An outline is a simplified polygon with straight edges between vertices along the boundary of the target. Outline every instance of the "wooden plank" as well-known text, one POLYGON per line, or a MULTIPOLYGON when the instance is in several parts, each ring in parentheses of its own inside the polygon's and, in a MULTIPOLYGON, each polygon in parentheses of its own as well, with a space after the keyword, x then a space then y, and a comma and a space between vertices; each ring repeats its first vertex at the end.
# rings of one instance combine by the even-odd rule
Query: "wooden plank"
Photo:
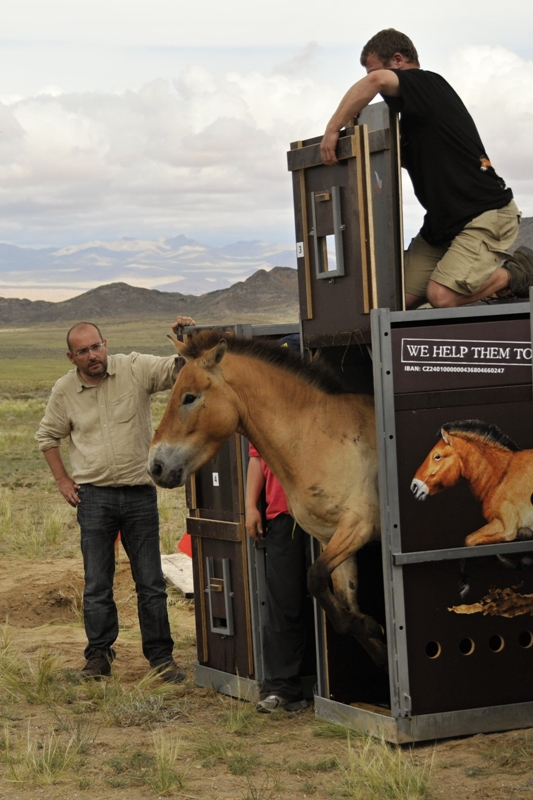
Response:
MULTIPOLYGON (((287 152, 288 166, 288 170, 291 171, 322 165, 323 163, 320 153, 320 143, 298 147, 287 152)), ((369 149, 371 154, 372 153, 390 149, 390 133, 389 129, 383 129, 369 132, 369 149)), ((354 135, 340 137, 337 146, 337 157, 339 161, 355 156, 357 146, 354 135)), ((356 129, 361 126, 356 126, 356 129)))
POLYGON ((301 216, 303 232, 302 240, 303 244, 304 252, 305 293, 306 297, 306 319, 313 319, 312 280, 309 247, 309 232, 307 208, 307 198, 305 176, 305 169, 299 170, 299 183, 301 210, 301 216))
POLYGON ((238 523, 202 518, 188 517, 186 521, 187 527, 187 531, 193 536, 203 537, 213 539, 220 539, 230 541, 244 541, 245 533, 243 521, 238 523))
POLYGON ((194 597, 193 573, 192 558, 185 554, 186 553, 161 554, 162 571, 166 580, 181 591, 185 597, 194 597))
POLYGON ((368 154, 364 151, 366 143, 364 136, 366 125, 357 128, 357 143, 356 176, 358 199, 359 223, 359 236, 361 260, 363 299, 363 314, 369 314, 373 305, 373 286, 371 280, 368 219, 367 158, 368 154))

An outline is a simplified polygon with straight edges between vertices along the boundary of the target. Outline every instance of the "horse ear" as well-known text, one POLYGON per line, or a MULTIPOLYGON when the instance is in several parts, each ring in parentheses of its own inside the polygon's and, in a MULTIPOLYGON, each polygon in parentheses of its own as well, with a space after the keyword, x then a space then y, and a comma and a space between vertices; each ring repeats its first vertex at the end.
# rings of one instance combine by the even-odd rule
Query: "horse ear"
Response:
POLYGON ((187 347, 186 343, 181 342, 167 333, 167 336, 173 343, 180 356, 188 360, 185 354, 187 347))
POLYGON ((207 369, 212 369, 219 364, 224 356, 227 349, 227 342, 225 339, 221 339, 216 346, 204 353, 199 365, 207 369))
POLYGON ((442 427, 441 430, 441 434, 442 438, 447 444, 451 446, 452 444, 450 437, 446 431, 442 427))

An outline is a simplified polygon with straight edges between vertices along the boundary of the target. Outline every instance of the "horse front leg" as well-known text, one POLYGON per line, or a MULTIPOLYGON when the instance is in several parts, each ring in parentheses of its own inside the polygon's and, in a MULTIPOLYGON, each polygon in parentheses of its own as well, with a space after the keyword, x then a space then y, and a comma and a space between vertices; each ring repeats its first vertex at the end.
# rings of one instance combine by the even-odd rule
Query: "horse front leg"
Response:
POLYGON ((383 635, 383 629, 373 618, 360 612, 357 600, 357 566, 354 556, 358 549, 371 538, 372 528, 361 523, 356 526, 341 523, 321 555, 311 566, 308 573, 308 587, 310 592, 319 602, 337 632, 342 635, 353 635, 380 668, 387 670, 388 661, 387 648, 383 635), (333 593, 330 587, 330 580, 333 587, 333 593))
POLYGON ((510 537, 500 519, 494 519, 486 525, 474 532, 468 535, 465 539, 466 546, 474 546, 482 544, 488 544, 508 541, 514 537, 514 534, 510 537))

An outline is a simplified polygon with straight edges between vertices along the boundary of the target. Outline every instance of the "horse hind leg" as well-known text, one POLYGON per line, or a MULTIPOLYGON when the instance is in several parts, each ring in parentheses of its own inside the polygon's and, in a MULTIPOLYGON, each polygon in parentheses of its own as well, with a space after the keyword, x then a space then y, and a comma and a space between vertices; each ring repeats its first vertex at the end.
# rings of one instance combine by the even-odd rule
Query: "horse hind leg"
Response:
POLYGON ((341 606, 349 611, 352 617, 352 622, 348 632, 356 638, 374 661, 382 669, 387 670, 388 664, 388 657, 386 644, 384 640, 384 631, 381 625, 369 615, 364 614, 360 611, 357 598, 358 582, 358 569, 355 554, 338 566, 331 575, 331 581, 333 585, 333 595, 339 602, 341 606))
POLYGON ((357 602, 357 566, 352 549, 343 551, 336 547, 335 538, 340 531, 338 529, 321 555, 312 565, 308 573, 308 587, 311 594, 318 600, 337 632, 342 635, 353 635, 367 652, 378 667, 387 670, 388 658, 386 644, 383 637, 383 628, 371 617, 360 612, 357 602), (334 590, 330 590, 330 579, 334 590))

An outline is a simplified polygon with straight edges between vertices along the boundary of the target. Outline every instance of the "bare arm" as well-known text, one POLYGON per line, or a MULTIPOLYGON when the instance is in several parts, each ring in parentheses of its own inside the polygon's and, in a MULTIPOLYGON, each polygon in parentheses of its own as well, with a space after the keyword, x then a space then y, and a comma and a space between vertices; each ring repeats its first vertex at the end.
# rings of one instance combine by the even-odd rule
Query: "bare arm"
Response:
POLYGON ((53 447, 42 452, 49 466, 60 492, 65 499, 71 506, 76 507, 80 503, 80 499, 77 490, 81 487, 74 482, 67 472, 64 465, 59 448, 53 447))
POLYGON ((261 459, 258 457, 251 457, 248 466, 246 485, 245 510, 245 522, 247 534, 253 539, 258 541, 263 532, 263 526, 262 517, 258 505, 262 490, 265 483, 265 478, 261 466, 261 459))
POLYGON ((400 96, 400 86, 398 76, 389 69, 380 69, 371 72, 351 87, 345 95, 328 123, 321 145, 321 155, 325 164, 332 165, 338 163, 335 152, 340 130, 352 117, 356 117, 379 93, 389 96, 400 96))
POLYGON ((178 315, 175 321, 172 326, 172 330, 176 336, 179 332, 179 328, 187 326, 195 326, 196 324, 194 319, 190 317, 178 315))

